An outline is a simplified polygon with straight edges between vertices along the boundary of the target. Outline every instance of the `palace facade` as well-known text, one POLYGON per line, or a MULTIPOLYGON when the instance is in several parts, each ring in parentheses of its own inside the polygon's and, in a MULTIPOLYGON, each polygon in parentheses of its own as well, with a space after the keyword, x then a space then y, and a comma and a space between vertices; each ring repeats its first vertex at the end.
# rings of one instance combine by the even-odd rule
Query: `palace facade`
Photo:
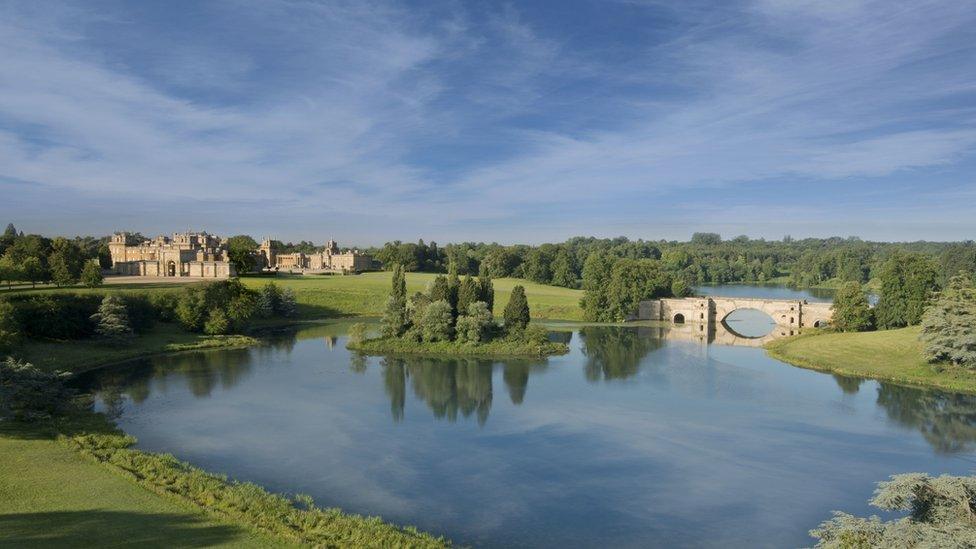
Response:
POLYGON ((323 251, 309 254, 301 252, 289 253, 279 253, 279 242, 266 238, 262 241, 258 253, 265 269, 276 270, 311 272, 357 273, 373 269, 373 259, 370 255, 354 250, 341 251, 335 241, 331 239, 327 242, 323 251))
POLYGON ((171 237, 161 236, 133 245, 128 245, 128 234, 123 232, 114 234, 109 244, 112 261, 112 269, 116 274, 134 276, 225 278, 237 275, 236 270, 228 260, 225 244, 221 238, 204 232, 196 233, 174 233, 171 237))

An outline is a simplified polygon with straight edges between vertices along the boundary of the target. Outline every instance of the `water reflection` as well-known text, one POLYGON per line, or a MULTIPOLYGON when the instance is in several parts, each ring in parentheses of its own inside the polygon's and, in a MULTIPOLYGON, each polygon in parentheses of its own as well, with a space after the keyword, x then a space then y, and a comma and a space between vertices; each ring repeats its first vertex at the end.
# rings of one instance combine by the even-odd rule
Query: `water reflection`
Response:
POLYGON ((199 352, 140 361, 87 376, 101 409, 118 415, 120 426, 140 439, 140 448, 177 454, 181 459, 280 491, 310 493, 323 503, 433 530, 466 545, 602 546, 799 546, 809 543, 805 531, 837 507, 859 512, 875 482, 897 471, 968 472, 976 449, 976 397, 910 388, 786 367, 755 348, 706 344, 720 337, 648 325, 621 327, 586 326, 552 334, 572 343, 570 353, 544 361, 356 357, 344 348, 346 323, 274 333, 265 346, 251 349, 199 352))

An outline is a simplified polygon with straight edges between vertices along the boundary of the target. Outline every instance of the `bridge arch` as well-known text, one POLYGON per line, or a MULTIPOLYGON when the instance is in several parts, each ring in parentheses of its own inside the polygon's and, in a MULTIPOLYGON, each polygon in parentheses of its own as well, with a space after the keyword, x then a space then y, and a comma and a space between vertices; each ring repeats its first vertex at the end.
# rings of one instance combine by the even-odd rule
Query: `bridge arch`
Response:
POLYGON ((684 314, 680 313, 676 313, 673 317, 672 322, 675 324, 684 324, 685 322, 685 318, 684 314))

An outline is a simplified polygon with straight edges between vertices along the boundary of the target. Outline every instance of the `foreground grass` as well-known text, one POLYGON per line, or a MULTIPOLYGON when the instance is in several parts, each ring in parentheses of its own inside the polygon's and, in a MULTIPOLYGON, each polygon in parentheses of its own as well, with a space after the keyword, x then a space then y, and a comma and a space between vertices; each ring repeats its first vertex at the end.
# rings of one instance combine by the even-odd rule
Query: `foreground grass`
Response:
POLYGON ((7 547, 204 547, 288 547, 290 543, 253 532, 206 514, 201 509, 153 494, 132 481, 88 459, 57 440, 52 429, 36 425, 26 426, 0 423, 0 546, 7 547))
POLYGON ((903 329, 855 333, 823 333, 815 332, 774 341, 765 346, 770 356, 796 366, 858 377, 865 377, 907 384, 939 388, 954 391, 976 393, 976 372, 949 365, 931 365, 922 356, 923 345, 918 338, 920 331, 918 327, 908 327, 903 329))
MULTIPOLYGON (((299 316, 306 319, 323 318, 339 316, 381 316, 390 288, 392 273, 378 272, 347 276, 281 275, 277 277, 245 277, 241 279, 247 287, 258 288, 271 281, 283 287, 291 288, 295 292, 299 308, 299 316)), ((501 312, 509 300, 512 288, 520 284, 525 287, 532 317, 538 319, 565 320, 582 320, 582 311, 578 305, 583 291, 539 284, 520 279, 504 278, 493 280, 496 293, 495 312, 501 312)), ((407 273, 406 278, 408 294, 423 291, 436 275, 429 273, 407 273)))
POLYGON ((451 357, 517 358, 521 357, 538 358, 568 353, 567 344, 554 342, 537 343, 499 339, 485 343, 469 344, 455 341, 449 342, 419 343, 399 338, 374 338, 355 343, 348 343, 347 348, 369 355, 413 355, 451 357))
POLYGON ((242 347, 257 344, 258 340, 252 337, 242 335, 212 336, 187 332, 177 325, 170 323, 157 323, 151 331, 141 335, 124 344, 107 343, 96 339, 63 341, 37 340, 29 340, 14 350, 13 354, 19 358, 47 371, 59 370, 78 373, 108 364, 141 357, 173 352, 219 348, 242 347))

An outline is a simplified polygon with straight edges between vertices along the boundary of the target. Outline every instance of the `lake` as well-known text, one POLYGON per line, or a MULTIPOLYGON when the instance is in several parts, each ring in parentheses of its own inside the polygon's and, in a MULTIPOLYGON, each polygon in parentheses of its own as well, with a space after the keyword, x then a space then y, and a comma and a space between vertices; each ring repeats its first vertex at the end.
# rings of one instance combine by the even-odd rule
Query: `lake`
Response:
POLYGON ((702 344, 677 337, 665 326, 555 328, 554 336, 569 342, 571 353, 543 361, 503 361, 360 358, 344 349, 348 321, 274 333, 268 345, 249 349, 207 351, 141 360, 90 375, 83 381, 95 392, 99 409, 112 414, 123 429, 139 439, 138 448, 169 453, 206 469, 263 485, 274 492, 311 494, 318 503, 418 527, 475 547, 599 547, 787 547, 813 544, 807 533, 837 509, 863 515, 878 511, 866 504, 877 482, 899 472, 969 474, 976 463, 976 398, 830 375, 791 367, 768 357, 760 348, 702 344))

